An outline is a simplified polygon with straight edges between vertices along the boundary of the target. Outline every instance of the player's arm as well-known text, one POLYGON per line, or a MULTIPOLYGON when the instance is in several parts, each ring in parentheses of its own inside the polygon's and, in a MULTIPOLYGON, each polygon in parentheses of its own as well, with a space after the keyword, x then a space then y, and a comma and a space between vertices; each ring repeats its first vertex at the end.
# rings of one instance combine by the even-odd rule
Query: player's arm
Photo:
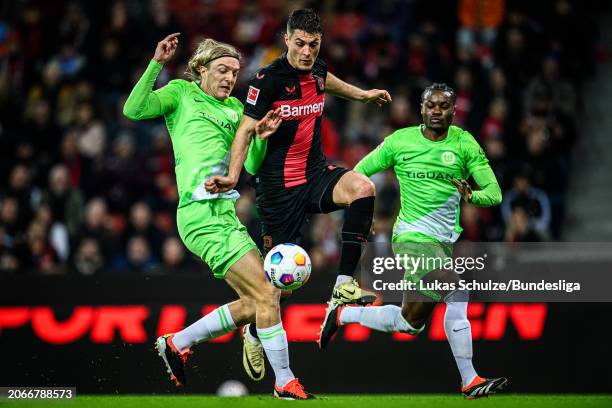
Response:
POLYGON ((154 92, 153 89, 154 84, 163 66, 174 54, 178 45, 178 37, 181 33, 175 33, 168 36, 157 44, 154 56, 147 67, 145 71, 131 92, 124 105, 123 112, 126 117, 132 120, 137 120, 153 118, 163 115, 167 113, 176 107, 176 86, 170 86, 164 87, 154 92))
POLYGON ((502 192, 494 173, 483 150, 473 138, 470 134, 465 134, 466 140, 465 148, 466 154, 466 166, 469 174, 471 174, 475 182, 479 186, 480 190, 472 190, 466 180, 451 180, 464 199, 476 206, 481 207, 487 207, 499 205, 502 201, 502 192))
POLYGON ((487 164, 485 168, 474 172, 472 175, 476 183, 481 189, 473 192, 471 203, 476 206, 483 207, 496 206, 501 204, 502 200, 502 194, 501 189, 494 173, 489 164, 487 164))
POLYGON ((253 137, 250 143, 246 159, 244 163, 244 167, 249 174, 254 175, 256 174, 264 159, 267 151, 267 139, 262 139, 257 137, 253 137))
MULTIPOLYGON (((205 186, 206 190, 212 193, 220 193, 228 191, 234 188, 238 181, 242 167, 245 161, 251 140, 254 134, 258 138, 264 140, 271 136, 278 128, 282 121, 280 114, 280 107, 274 111, 270 110, 260 121, 244 114, 235 136, 231 149, 229 170, 227 176, 213 176, 206 181, 205 186)), ((259 166, 264 157, 254 159, 253 164, 259 166)))
POLYGON ((365 103, 373 103, 380 107, 385 104, 390 103, 392 99, 388 91, 376 89, 367 90, 363 90, 340 79, 334 75, 328 72, 326 77, 325 86, 326 92, 346 99, 358 101, 365 103))
POLYGON ((392 149, 392 141, 387 137, 382 143, 357 163, 354 169, 354 171, 358 172, 368 177, 389 168, 394 165, 394 157, 392 149))

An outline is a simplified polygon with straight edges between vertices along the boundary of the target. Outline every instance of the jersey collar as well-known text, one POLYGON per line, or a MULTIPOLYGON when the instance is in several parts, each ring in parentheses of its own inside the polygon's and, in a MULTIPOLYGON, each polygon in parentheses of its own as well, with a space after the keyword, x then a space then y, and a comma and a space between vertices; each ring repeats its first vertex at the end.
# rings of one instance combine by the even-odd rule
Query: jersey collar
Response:
POLYGON ((191 84, 196 88, 198 93, 208 101, 211 102, 218 103, 224 105, 226 105, 230 97, 231 99, 231 94, 229 97, 222 101, 204 92, 198 83, 192 80, 191 84))
POLYGON ((447 135, 444 139, 437 141, 433 141, 429 139, 425 136, 423 131, 425 126, 423 123, 419 125, 419 130, 421 137, 425 142, 437 144, 438 143, 443 143, 450 139, 454 135, 455 131, 454 127, 453 125, 449 126, 448 130, 447 131, 447 135))

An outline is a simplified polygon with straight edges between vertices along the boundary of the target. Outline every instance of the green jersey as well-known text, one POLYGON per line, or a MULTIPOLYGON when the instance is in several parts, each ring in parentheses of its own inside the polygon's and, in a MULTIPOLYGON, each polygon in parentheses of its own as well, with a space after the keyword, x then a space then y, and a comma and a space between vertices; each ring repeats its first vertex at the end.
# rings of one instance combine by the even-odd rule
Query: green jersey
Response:
POLYGON ((421 125, 398 130, 386 138, 381 144, 358 163, 354 170, 368 176, 392 167, 400 184, 401 206, 400 213, 394 227, 394 237, 407 232, 424 234, 444 243, 452 243, 457 240, 462 230, 459 224, 459 212, 461 196, 451 180, 472 177, 482 190, 473 191, 472 204, 483 207, 497 205, 501 202, 501 191, 494 174, 482 149, 470 133, 454 125, 449 128, 447 137, 441 141, 431 141, 423 135, 421 125))
POLYGON ((167 85, 155 91, 151 90, 163 65, 152 60, 125 103, 124 110, 125 117, 135 120, 153 118, 163 115, 171 138, 175 157, 175 169, 179 198, 179 208, 192 202, 220 198, 239 198, 238 191, 232 190, 224 193, 212 194, 205 190, 204 183, 211 176, 228 174, 231 147, 243 110, 243 105, 237 98, 230 97, 222 101, 206 94, 197 83, 178 79, 170 81, 167 85))

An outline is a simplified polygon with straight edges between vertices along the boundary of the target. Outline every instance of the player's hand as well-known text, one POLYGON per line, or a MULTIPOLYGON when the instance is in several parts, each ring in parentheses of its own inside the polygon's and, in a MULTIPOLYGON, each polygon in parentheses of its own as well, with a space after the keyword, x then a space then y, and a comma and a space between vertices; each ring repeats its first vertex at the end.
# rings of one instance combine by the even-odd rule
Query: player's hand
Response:
POLYGON ((258 138, 262 139, 266 139, 276 132, 282 121, 282 118, 280 114, 280 106, 275 110, 271 110, 256 124, 255 129, 256 134, 258 138))
POLYGON ((178 44, 178 36, 180 36, 180 33, 174 33, 169 35, 157 44, 157 45, 153 59, 160 64, 164 64, 172 58, 177 48, 178 44))
POLYGON ((464 200, 467 202, 471 202, 473 194, 472 190, 469 184, 466 180, 461 179, 457 180, 455 179, 451 179, 451 182, 454 184, 464 200))
POLYGON ((388 103, 392 102, 391 96, 387 90, 373 89, 366 91, 362 102, 367 103, 373 103, 380 107, 388 103))
POLYGON ((234 188, 237 184, 237 180, 229 176, 211 176, 205 183, 205 189, 210 193, 221 193, 226 192, 234 188))

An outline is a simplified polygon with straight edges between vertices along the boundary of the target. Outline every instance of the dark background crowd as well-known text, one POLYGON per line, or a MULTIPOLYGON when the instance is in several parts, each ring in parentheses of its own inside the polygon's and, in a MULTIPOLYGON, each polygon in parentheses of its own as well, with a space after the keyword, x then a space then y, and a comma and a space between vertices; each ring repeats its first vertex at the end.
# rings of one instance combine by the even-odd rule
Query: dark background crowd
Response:
MULTIPOLYGON (((233 95, 244 101, 246 83, 254 72, 284 51, 282 36, 287 16, 292 9, 309 6, 321 13, 324 29, 321 56, 335 75, 360 87, 389 89, 394 103, 382 109, 327 96, 323 128, 324 149, 329 160, 350 168, 395 129, 420 124, 419 104, 421 91, 432 82, 445 82, 457 90, 456 124, 469 130, 485 149, 505 196, 500 208, 482 209, 464 204, 461 215, 464 241, 520 241, 562 240, 572 150, 580 136, 578 119, 583 105, 580 84, 593 75, 599 54, 595 18, 605 8, 603 3, 561 0, 528 1, 462 0, 437 2, 410 0, 348 1, 137 0, 98 2, 50 0, 1 2, 0 11, 0 274, 178 273, 202 270, 202 264, 188 253, 176 235, 175 216, 177 201, 172 146, 162 119, 134 123, 121 116, 124 101, 153 54, 157 42, 170 33, 181 32, 179 51, 158 78, 157 87, 184 75, 187 60, 201 39, 210 37, 233 44, 243 52, 242 72, 233 95)), ((316 268, 337 264, 342 213, 314 216, 305 227, 305 244, 316 268)), ((374 241, 388 241, 399 203, 399 190, 391 171, 373 176, 377 189, 374 241)), ((255 239, 260 240, 253 190, 243 177, 236 211, 255 239)))

